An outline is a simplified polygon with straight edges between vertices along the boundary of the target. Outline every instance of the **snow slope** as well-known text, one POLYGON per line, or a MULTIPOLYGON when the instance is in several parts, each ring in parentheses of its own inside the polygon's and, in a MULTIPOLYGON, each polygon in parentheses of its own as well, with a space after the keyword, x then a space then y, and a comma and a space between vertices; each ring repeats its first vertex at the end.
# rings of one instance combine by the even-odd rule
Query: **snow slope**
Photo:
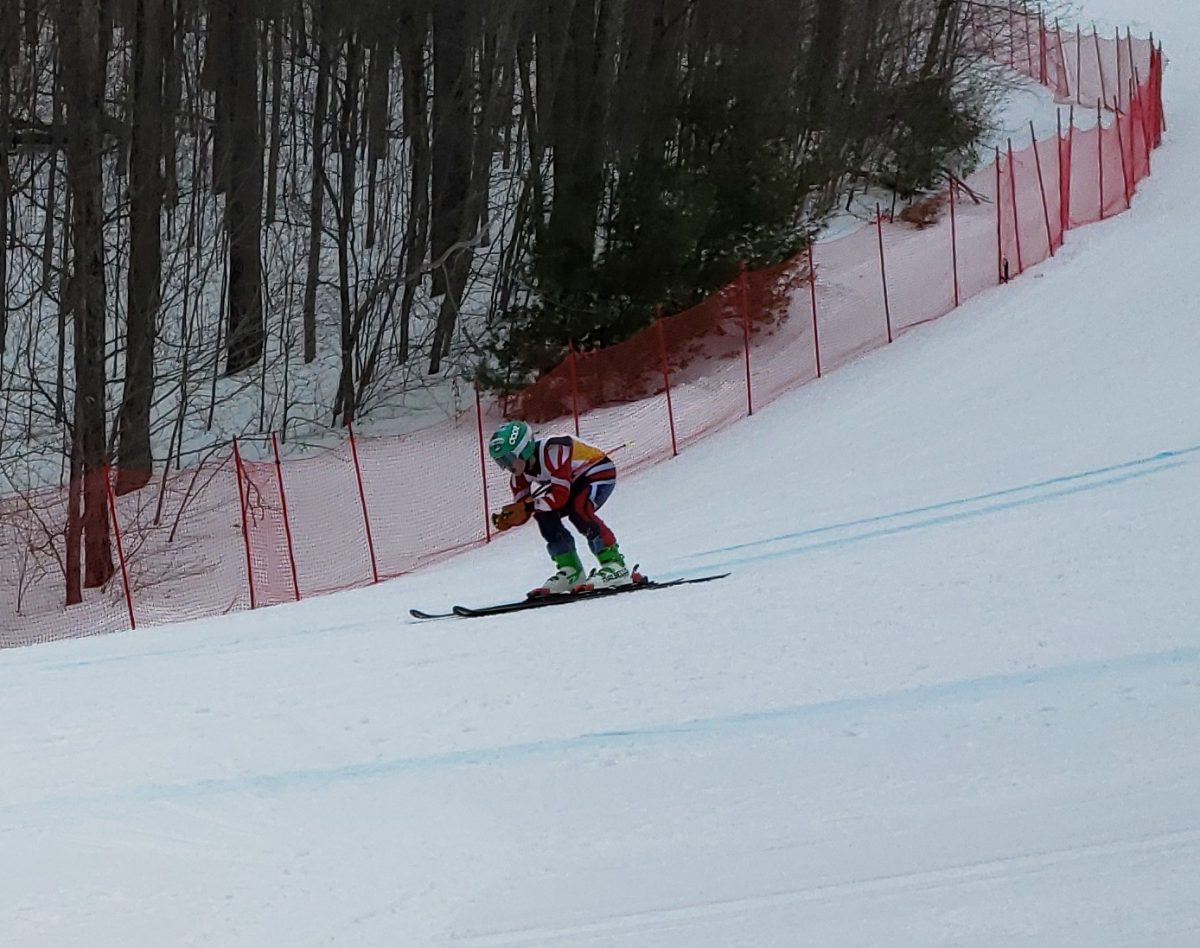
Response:
MULTIPOLYGON (((1191 0, 1145 0, 1133 29, 1166 41, 1168 140, 1128 215, 1069 235, 1066 249, 1047 265, 807 387, 619 487, 609 516, 627 551, 658 577, 733 569, 720 583, 484 620, 411 623, 406 609, 503 598, 543 577, 544 553, 530 530, 426 572, 370 589, 203 623, 0 652, 0 931, 9 946, 471 946, 1200 945, 1200 384, 1195 272, 1200 195, 1191 178, 1200 156, 1200 15, 1191 0)), ((1084 11, 1111 27, 1129 15, 1118 0, 1091 0, 1084 11)))

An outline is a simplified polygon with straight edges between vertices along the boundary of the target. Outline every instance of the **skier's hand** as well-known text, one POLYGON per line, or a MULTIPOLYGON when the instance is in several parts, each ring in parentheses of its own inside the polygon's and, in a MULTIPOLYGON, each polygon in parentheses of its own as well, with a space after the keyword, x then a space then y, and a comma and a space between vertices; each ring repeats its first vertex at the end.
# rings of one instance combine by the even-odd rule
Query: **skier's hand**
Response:
POLYGON ((492 515, 492 522, 497 530, 502 531, 522 525, 530 518, 533 508, 532 502, 527 498, 504 505, 501 510, 492 515))

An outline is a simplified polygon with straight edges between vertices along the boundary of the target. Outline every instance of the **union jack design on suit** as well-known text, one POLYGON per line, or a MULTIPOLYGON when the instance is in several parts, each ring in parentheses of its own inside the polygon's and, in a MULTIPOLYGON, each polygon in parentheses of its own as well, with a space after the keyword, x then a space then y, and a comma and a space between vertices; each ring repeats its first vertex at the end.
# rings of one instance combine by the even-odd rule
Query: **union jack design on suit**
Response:
POLYGON ((551 556, 574 551, 574 540, 561 521, 566 517, 585 536, 593 553, 614 545, 617 538, 596 513, 607 499, 615 486, 616 468, 611 459, 600 449, 572 436, 557 436, 538 441, 533 461, 524 474, 510 477, 514 501, 534 496, 534 516, 551 556))

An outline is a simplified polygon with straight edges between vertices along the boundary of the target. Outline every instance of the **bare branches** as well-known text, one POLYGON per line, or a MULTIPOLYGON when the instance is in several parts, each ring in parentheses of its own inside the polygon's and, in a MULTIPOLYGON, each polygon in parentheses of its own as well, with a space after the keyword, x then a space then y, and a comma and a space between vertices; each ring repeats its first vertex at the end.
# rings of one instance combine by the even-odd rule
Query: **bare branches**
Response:
MULTIPOLYGON (((227 437, 281 428, 287 437, 317 438, 329 424, 403 401, 403 393, 473 372, 486 327, 502 329, 517 311, 578 296, 563 312, 600 319, 588 295, 625 280, 627 298, 683 299, 678 286, 637 282, 663 268, 654 255, 669 243, 710 269, 681 275, 697 286, 744 237, 721 233, 732 191, 715 174, 723 162, 744 174, 760 148, 738 157, 729 144, 775 135, 794 173, 777 197, 795 226, 838 199, 855 168, 898 180, 906 113, 929 91, 912 77, 956 83, 969 65, 962 34, 964 0, 750 0, 736 18, 717 0, 590 0, 560 5, 531 0, 400 0, 383 6, 326 0, 100 3, 94 47, 104 66, 93 105, 92 154, 100 168, 98 282, 81 275, 76 255, 80 189, 65 160, 74 119, 65 94, 77 81, 64 22, 40 1, 26 3, 0 49, 0 212, 0 287, 1 459, 34 454, 34 440, 61 448, 75 432, 74 405, 87 397, 123 466, 175 465, 227 437), (84 313, 103 313, 90 352, 79 354, 73 330, 84 313), (688 178, 707 187, 686 216, 677 206, 688 178), (159 30, 137 33, 148 12, 159 16, 159 30), (658 236, 649 224, 695 228, 658 236), (545 281, 545 262, 557 261, 557 285, 545 281), (608 257, 617 262, 607 277, 594 268, 608 257), (830 118, 818 128, 805 118, 818 113, 830 118)), ((41 479, 60 475, 70 460, 39 448, 41 479)))

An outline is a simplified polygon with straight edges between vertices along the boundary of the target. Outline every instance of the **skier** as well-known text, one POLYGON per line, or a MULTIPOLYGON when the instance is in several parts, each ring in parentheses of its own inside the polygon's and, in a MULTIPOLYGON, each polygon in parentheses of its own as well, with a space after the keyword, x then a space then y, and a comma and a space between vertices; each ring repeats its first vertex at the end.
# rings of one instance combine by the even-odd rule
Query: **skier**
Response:
POLYGON ((615 534, 596 514, 615 488, 616 468, 610 458, 601 450, 577 438, 565 435, 537 440, 529 425, 521 421, 506 422, 490 437, 489 456, 509 474, 514 500, 492 516, 494 526, 501 531, 522 525, 533 515, 558 571, 541 586, 528 593, 532 597, 626 586, 635 582, 619 550, 615 534), (572 536, 563 523, 566 518, 585 537, 600 566, 586 575, 572 536))

